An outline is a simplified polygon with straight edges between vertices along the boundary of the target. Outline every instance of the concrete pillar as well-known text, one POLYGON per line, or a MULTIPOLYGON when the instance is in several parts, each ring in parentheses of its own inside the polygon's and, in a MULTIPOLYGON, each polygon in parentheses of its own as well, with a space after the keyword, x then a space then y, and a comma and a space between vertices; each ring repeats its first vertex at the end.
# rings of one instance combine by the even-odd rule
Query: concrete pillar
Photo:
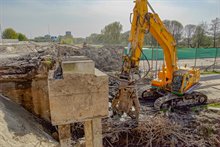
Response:
POLYGON ((71 134, 70 125, 60 125, 58 126, 58 130, 60 145, 62 147, 71 147, 71 134))
POLYGON ((86 143, 86 147, 100 147, 104 146, 102 144, 102 131, 101 118, 95 118, 89 121, 86 121, 84 125, 85 135, 86 143))

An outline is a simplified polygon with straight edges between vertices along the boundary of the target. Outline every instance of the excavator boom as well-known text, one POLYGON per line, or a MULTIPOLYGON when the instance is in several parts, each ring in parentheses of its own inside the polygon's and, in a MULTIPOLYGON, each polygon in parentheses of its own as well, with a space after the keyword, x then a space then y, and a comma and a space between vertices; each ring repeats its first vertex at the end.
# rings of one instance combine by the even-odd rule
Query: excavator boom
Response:
POLYGON ((129 57, 131 61, 131 68, 134 68, 139 66, 140 57, 141 57, 144 38, 144 37, 147 31, 148 32, 158 41, 159 45, 163 48, 166 66, 167 68, 165 77, 169 83, 172 79, 172 74, 177 68, 176 46, 176 42, 174 38, 171 34, 167 29, 159 17, 155 12, 147 0, 137 0, 133 11, 133 17, 129 39, 129 41, 131 45, 129 57), (152 13, 150 13, 148 7, 151 9, 152 13))

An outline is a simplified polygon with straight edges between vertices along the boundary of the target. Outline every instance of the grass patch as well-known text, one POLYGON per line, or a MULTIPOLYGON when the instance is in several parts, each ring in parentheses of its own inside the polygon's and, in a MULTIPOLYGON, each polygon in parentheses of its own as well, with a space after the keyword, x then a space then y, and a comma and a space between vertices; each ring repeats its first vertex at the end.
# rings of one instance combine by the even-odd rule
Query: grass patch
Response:
POLYGON ((218 103, 213 103, 205 105, 197 106, 191 107, 191 111, 196 112, 203 110, 209 109, 207 108, 209 107, 216 108, 220 108, 220 102, 216 102, 218 103))
POLYGON ((208 104, 208 107, 220 108, 220 102, 216 103, 208 104))
POLYGON ((220 74, 220 71, 204 71, 200 73, 202 74, 200 75, 204 75, 215 74, 220 74))

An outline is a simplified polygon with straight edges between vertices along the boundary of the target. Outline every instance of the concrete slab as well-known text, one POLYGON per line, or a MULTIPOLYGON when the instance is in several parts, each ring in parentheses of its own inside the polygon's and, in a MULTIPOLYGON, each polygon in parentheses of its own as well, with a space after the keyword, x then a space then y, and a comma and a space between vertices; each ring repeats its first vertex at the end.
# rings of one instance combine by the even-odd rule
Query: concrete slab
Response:
POLYGON ((93 61, 82 57, 75 57, 77 58, 72 58, 72 60, 68 61, 64 61, 62 62, 62 66, 63 72, 68 73, 73 73, 88 74, 94 74, 95 72, 95 65, 93 61))
POLYGON ((199 91, 207 95, 208 97, 209 102, 211 100, 219 100, 220 102, 220 75, 210 74, 212 75, 201 75, 201 79, 200 83, 203 84, 198 88, 198 92, 199 91))
POLYGON ((216 86, 213 86, 211 87, 217 90, 219 90, 220 93, 220 85, 216 86))

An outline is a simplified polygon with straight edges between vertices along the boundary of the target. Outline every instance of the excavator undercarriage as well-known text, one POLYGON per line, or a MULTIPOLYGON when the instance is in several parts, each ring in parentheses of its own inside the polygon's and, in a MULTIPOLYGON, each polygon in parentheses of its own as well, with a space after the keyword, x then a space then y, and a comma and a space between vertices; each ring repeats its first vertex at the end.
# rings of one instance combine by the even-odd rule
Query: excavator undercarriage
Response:
POLYGON ((152 90, 144 91, 142 94, 142 99, 146 100, 155 100, 154 104, 154 108, 155 110, 159 110, 172 109, 177 107, 197 105, 202 105, 206 103, 207 101, 207 96, 200 92, 192 91, 194 92, 183 94, 185 95, 177 95, 170 92, 167 92, 162 90, 150 89, 152 90))

